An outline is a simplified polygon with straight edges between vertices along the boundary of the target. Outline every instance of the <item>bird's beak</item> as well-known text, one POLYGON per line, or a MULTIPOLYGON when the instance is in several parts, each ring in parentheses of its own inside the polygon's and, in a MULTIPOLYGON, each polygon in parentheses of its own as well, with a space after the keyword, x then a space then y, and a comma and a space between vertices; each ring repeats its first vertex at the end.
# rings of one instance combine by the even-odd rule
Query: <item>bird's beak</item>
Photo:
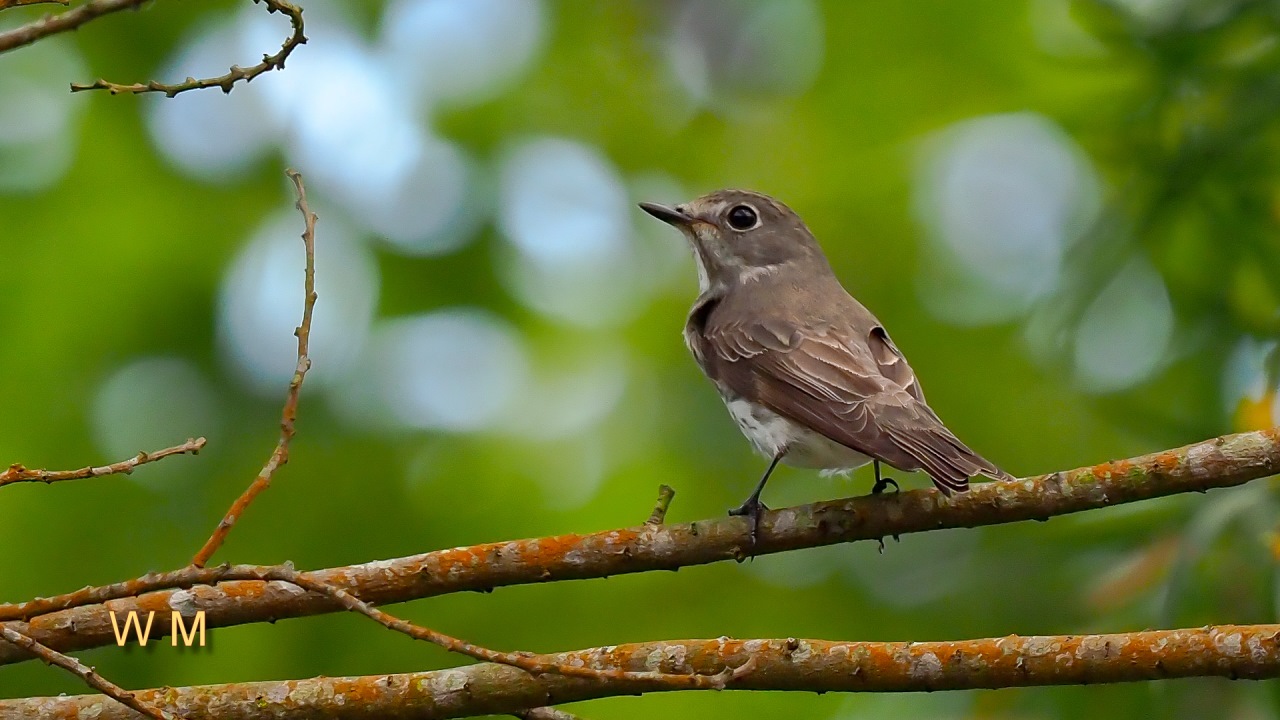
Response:
POLYGON ((646 212, 656 218, 671 225, 679 227, 686 227, 690 225, 694 222, 694 218, 674 208, 655 203, 641 202, 638 206, 646 212))

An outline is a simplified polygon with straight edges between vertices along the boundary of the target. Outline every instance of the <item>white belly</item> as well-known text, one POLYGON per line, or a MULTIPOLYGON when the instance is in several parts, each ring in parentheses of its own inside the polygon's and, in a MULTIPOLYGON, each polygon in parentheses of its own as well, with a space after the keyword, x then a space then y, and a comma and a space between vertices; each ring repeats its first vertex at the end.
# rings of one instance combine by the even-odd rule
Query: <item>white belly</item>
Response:
POLYGON ((795 467, 817 469, 832 473, 845 472, 862 466, 870 462, 871 458, 788 419, 764 407, 742 399, 726 399, 726 406, 741 430, 759 453, 771 458, 784 451, 783 463, 795 467))

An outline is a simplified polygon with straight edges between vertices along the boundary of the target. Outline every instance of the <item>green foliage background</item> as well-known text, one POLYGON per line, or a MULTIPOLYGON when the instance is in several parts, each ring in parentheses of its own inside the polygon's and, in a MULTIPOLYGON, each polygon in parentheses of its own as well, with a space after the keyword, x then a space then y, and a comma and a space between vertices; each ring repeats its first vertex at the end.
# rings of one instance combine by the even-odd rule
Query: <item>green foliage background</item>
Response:
MULTIPOLYGON (((1259 424, 1221 389, 1228 349, 1243 336, 1275 337, 1280 286, 1276 229, 1280 7, 1274 2, 1175 2, 1155 21, 1103 3, 1065 3, 1098 52, 1064 59, 1037 45, 1032 19, 1047 3, 927 0, 867 3, 821 2, 825 55, 816 81, 796 97, 749 97, 745 112, 696 111, 682 122, 657 42, 673 3, 550 2, 546 46, 521 81, 487 102, 435 116, 437 127, 484 160, 514 137, 553 134, 596 146, 626 174, 663 170, 695 194, 727 185, 756 188, 782 197, 807 218, 846 285, 886 323, 922 378, 935 408, 975 448, 1016 474, 1047 472, 1170 447, 1259 424), (1054 120, 1082 147, 1104 181, 1104 212, 1075 252, 1051 321, 1066 327, 1129 255, 1147 256, 1168 286, 1179 334, 1160 373, 1123 393, 1088 394, 1074 381, 1069 356, 1030 353, 1018 322, 980 328, 945 325, 924 311, 914 278, 929 249, 913 213, 913 174, 921 139, 967 117, 1032 110, 1054 120)), ((140 470, 147 483, 121 478, 0 489, 0 600, 15 601, 184 565, 274 443, 280 401, 251 395, 229 374, 215 348, 215 299, 228 264, 261 218, 292 202, 277 155, 230 184, 199 183, 165 163, 141 121, 148 99, 82 94, 72 169, 45 192, 0 195, 0 458, 38 468, 110 462, 93 440, 88 413, 102 380, 133 358, 160 354, 189 358, 213 380, 225 417, 219 428, 173 427, 172 442, 208 433, 207 451, 140 470)), ((414 620, 491 647, 546 651, 661 638, 789 636, 861 640, 922 640, 1276 621, 1276 586, 1270 534, 1277 516, 1272 488, 1259 485, 1008 527, 904 537, 880 553, 869 543, 685 570, 443 597, 394 608, 414 620), (915 597, 935 582, 947 583, 942 596, 915 597)), ((630 450, 587 504, 566 510, 535 477, 553 470, 561 447, 493 434, 383 433, 344 425, 322 398, 305 390, 292 461, 238 527, 217 559, 318 568, 478 542, 633 525, 648 515, 658 482, 675 486, 674 520, 717 516, 744 496, 761 467, 684 350, 678 333, 696 288, 692 263, 631 322, 591 332, 563 327, 519 304, 495 277, 498 231, 487 223, 474 243, 443 258, 412 258, 380 251, 380 318, 463 304, 486 308, 510 321, 547 357, 588 349, 606 335, 641 367, 603 433, 630 450)), ((1119 686, 865 697, 746 693, 688 693, 594 701, 574 709, 588 717, 984 717, 1276 717, 1280 704, 1269 685, 1205 680, 1119 686)), ((464 662, 351 615, 213 630, 207 650, 107 648, 80 654, 125 687, 413 671, 464 662)), ((239 3, 161 3, 94 22, 73 37, 95 77, 149 79, 198 23, 239 3)), ((867 491, 865 471, 844 482, 783 468, 766 496, 774 506, 867 491)), ((0 669, 0 695, 83 693, 71 676, 28 662, 0 669)), ((351 14, 370 33, 382 4, 360 2, 351 14)), ((0 72, 15 66, 28 48, 0 57, 0 72)), ((22 172, 17 158, 0 156, 4 172, 22 172)), ((10 10, 5 21, 36 17, 38 11, 10 10)), ((255 82, 290 82, 288 70, 255 82)), ((326 253, 322 210, 317 253, 326 253)))

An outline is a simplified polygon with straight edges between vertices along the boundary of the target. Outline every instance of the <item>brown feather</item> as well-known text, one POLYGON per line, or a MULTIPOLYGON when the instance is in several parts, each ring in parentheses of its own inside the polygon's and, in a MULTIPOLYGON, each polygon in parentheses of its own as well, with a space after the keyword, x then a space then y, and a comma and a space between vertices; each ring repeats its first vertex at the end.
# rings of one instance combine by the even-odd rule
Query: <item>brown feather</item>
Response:
POLYGON ((794 212, 781 203, 757 192, 723 189, 673 209, 649 205, 645 210, 680 227, 689 239, 701 271, 701 294, 685 326, 685 339, 698 362, 728 402, 744 399, 851 449, 905 471, 926 470, 940 490, 947 494, 967 489, 968 478, 980 474, 996 478, 1010 477, 958 440, 927 405, 919 380, 876 317, 843 289, 809 229, 794 212), (743 203, 759 214, 759 222, 750 228, 732 228, 728 212, 743 203))
POLYGON ((714 311, 702 335, 698 354, 705 358, 709 375, 729 389, 846 446, 905 471, 925 470, 943 493, 964 492, 972 475, 1007 476, 955 438, 926 404, 912 370, 881 329, 864 336, 845 326, 794 330, 783 343, 778 332, 761 321, 719 323, 714 311))

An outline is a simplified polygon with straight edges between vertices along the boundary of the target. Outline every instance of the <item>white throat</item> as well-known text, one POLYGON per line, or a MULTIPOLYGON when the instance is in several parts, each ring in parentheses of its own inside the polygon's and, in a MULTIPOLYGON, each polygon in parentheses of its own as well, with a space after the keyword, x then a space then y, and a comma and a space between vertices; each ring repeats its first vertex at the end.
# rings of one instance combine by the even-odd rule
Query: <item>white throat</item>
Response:
POLYGON ((700 254, 696 248, 691 248, 693 257, 695 261, 698 278, 700 295, 706 294, 710 289, 710 281, 708 272, 705 264, 700 254))

